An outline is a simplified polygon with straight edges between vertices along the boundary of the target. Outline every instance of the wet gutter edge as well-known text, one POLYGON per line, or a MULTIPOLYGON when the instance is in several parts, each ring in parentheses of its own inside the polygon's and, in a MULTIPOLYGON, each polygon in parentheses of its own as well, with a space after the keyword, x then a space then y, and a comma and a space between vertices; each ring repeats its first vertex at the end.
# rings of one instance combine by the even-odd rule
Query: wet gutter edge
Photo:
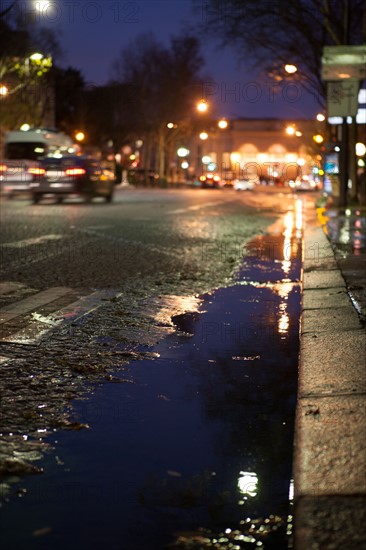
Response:
POLYGON ((356 311, 348 294, 343 277, 337 266, 331 245, 318 219, 314 202, 308 201, 304 206, 303 266, 301 275, 302 289, 302 307, 300 328, 299 383, 296 412, 294 447, 294 544, 296 550, 335 548, 358 548, 366 538, 366 515, 365 511, 366 493, 366 397, 364 367, 366 363, 365 334, 356 311))

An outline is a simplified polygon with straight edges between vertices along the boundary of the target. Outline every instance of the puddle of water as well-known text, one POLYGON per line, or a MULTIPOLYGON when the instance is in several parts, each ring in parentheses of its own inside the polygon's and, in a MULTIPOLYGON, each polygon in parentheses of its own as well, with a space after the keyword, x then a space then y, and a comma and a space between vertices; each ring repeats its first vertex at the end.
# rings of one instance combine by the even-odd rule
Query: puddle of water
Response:
POLYGON ((261 236, 250 243, 236 284, 202 296, 198 311, 172 317, 179 332, 170 335, 150 350, 156 354, 156 360, 141 360, 131 363, 129 372, 135 384, 100 384, 92 397, 75 404, 79 422, 90 425, 91 429, 76 433, 60 433, 52 439, 58 454, 45 460, 43 476, 26 480, 27 496, 4 508, 1 530, 9 548, 47 549, 90 548, 161 550, 176 541, 174 548, 188 548, 188 542, 196 541, 190 548, 290 548, 291 506, 288 495, 291 490, 293 432, 296 400, 300 294, 300 237, 293 215, 287 217, 283 234, 270 237, 261 236))

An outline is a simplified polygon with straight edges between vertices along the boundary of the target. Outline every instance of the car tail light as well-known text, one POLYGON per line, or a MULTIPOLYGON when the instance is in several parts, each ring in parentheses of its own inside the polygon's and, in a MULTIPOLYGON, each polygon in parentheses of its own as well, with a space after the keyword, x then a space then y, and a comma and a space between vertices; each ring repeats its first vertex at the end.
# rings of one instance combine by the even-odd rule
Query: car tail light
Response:
POLYGON ((8 167, 6 165, 2 164, 0 164, 0 173, 3 173, 7 171, 8 167))
POLYGON ((28 173, 32 174, 33 175, 44 175, 45 173, 45 169, 37 167, 32 167, 28 169, 28 173))
POLYGON ((69 168, 65 170, 65 174, 68 176, 81 176, 86 174, 86 170, 83 168, 69 168))

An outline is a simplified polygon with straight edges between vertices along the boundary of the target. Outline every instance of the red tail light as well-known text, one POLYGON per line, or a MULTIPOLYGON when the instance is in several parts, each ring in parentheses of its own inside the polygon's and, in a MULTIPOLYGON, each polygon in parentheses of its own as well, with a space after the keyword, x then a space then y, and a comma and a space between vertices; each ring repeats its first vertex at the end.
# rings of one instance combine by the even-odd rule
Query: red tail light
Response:
POLYGON ((6 172, 8 168, 7 167, 6 165, 2 164, 0 164, 0 173, 6 172))
POLYGON ((45 173, 45 169, 37 167, 32 167, 28 169, 28 173, 35 175, 44 175, 45 173))
POLYGON ((68 176, 81 176, 86 174, 86 170, 82 168, 70 168, 65 170, 65 174, 68 176))

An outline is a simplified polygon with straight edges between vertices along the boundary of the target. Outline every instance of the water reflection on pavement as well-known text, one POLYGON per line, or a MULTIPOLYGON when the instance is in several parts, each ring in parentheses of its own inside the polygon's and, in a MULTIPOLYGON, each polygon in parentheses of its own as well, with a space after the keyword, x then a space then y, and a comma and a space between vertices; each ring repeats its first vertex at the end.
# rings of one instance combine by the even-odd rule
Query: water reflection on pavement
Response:
POLYGON ((4 533, 11 542, 6 548, 51 549, 101 548, 151 550, 169 548, 291 548, 292 451, 296 395, 299 336, 302 205, 298 200, 294 209, 286 214, 279 231, 253 239, 240 253, 244 256, 235 284, 201 296, 198 310, 173 318, 177 331, 152 348, 157 359, 132 362, 130 368, 134 384, 101 384, 89 400, 75 404, 80 420, 92 426, 87 432, 57 434, 57 459, 48 457, 44 476, 28 480, 29 496, 4 511, 4 533))

